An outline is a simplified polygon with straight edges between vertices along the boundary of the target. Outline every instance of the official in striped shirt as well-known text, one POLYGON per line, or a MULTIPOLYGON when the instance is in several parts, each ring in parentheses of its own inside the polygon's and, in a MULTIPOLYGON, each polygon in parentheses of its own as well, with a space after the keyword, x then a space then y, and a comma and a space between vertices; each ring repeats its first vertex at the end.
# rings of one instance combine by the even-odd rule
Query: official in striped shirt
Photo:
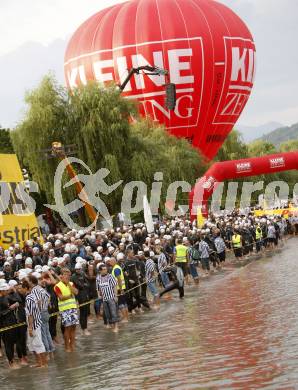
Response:
POLYGON ((55 349, 53 341, 50 333, 49 326, 49 311, 48 311, 50 300, 50 294, 38 283, 42 283, 40 274, 35 273, 29 276, 29 280, 33 286, 31 293, 35 296, 39 306, 41 313, 41 318, 42 322, 41 327, 42 340, 45 347, 47 353, 53 353, 55 349))
POLYGON ((41 311, 48 310, 49 302, 50 295, 48 293, 43 287, 38 284, 38 279, 35 277, 31 275, 29 277, 29 281, 32 283, 33 287, 31 291, 31 294, 33 294, 41 311))
POLYGON ((145 268, 145 275, 148 289, 150 291, 154 298, 154 305, 156 308, 160 306, 159 292, 156 284, 156 280, 157 274, 155 264, 153 260, 154 254, 154 252, 144 251, 144 255, 146 259, 145 268))
MULTIPOLYGON (((47 360, 45 347, 42 341, 41 330, 42 319, 41 318, 41 313, 36 297, 32 292, 33 287, 29 280, 24 279, 22 283, 22 291, 26 294, 25 305, 26 319, 28 328, 27 343, 28 348, 30 352, 35 352, 36 360, 36 367, 43 367, 47 366, 47 360)), ((29 278, 33 278, 32 276, 29 278)))
POLYGON ((103 300, 103 308, 106 318, 107 322, 107 326, 112 328, 113 332, 118 333, 118 323, 119 319, 118 312, 118 307, 117 302, 118 304, 117 291, 117 281, 112 275, 108 273, 106 265, 102 264, 99 268, 99 275, 97 276, 96 283, 98 293, 98 297, 103 300))
POLYGON ((163 284, 165 288, 166 288, 169 284, 170 283, 168 275, 164 270, 168 265, 167 259, 165 255, 162 251, 160 246, 157 246, 156 248, 156 252, 158 256, 158 270, 163 284))
POLYGON ((206 275, 209 275, 210 269, 210 264, 209 260, 210 252, 210 248, 206 241, 204 241, 201 237, 199 243, 200 260, 202 264, 202 267, 205 272, 206 275))
POLYGON ((226 256, 226 246, 224 241, 220 234, 219 230, 217 233, 217 237, 215 238, 214 242, 218 257, 221 263, 224 262, 225 262, 226 256))

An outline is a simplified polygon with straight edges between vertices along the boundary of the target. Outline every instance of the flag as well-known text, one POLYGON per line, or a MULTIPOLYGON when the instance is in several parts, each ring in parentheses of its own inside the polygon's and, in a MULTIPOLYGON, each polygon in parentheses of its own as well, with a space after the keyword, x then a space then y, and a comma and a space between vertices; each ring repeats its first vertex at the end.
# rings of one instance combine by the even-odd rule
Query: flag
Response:
POLYGON ((175 201, 171 199, 168 199, 165 203, 165 205, 166 211, 172 213, 174 211, 175 207, 175 201))
POLYGON ((148 234, 149 233, 153 233, 154 231, 154 225, 152 217, 152 215, 149 203, 146 195, 144 195, 143 199, 144 217, 145 222, 148 234))
POLYGON ((205 222, 205 218, 203 217, 201 208, 198 207, 197 212, 197 226, 198 228, 202 228, 203 227, 205 222))

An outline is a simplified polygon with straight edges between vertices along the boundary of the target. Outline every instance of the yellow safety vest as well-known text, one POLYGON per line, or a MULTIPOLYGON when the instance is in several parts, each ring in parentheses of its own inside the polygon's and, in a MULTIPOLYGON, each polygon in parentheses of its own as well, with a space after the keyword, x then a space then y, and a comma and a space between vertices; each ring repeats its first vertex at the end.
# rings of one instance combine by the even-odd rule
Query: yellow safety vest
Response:
POLYGON ((113 267, 112 274, 117 281, 118 285, 118 289, 120 289, 125 290, 126 288, 125 280, 122 268, 117 264, 113 267), (121 287, 119 286, 118 279, 115 275, 115 270, 118 269, 119 269, 121 273, 120 272, 120 277, 122 286, 121 287))
POLYGON ((232 239, 232 243, 234 248, 241 248, 242 246, 241 240, 241 236, 239 235, 233 235, 232 239))
MULTIPOLYGON (((58 304, 59 312, 65 311, 71 309, 75 309, 77 308, 77 304, 75 298, 73 297, 70 298, 62 301, 58 298, 58 304)), ((70 286, 65 285, 61 280, 56 286, 58 287, 61 292, 62 296, 68 296, 72 294, 70 287, 70 286)))
POLYGON ((177 245, 176 248, 176 262, 181 263, 186 263, 187 261, 187 255, 188 247, 187 247, 183 245, 177 245))
POLYGON ((258 240, 262 239, 262 232, 261 228, 257 228, 256 231, 255 235, 256 233, 256 240, 258 240))

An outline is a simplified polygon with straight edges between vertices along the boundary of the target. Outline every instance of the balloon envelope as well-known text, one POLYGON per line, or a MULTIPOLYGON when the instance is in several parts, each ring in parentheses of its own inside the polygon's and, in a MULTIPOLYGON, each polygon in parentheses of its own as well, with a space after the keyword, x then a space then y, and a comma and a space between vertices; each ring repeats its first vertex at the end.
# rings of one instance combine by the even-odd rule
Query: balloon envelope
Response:
POLYGON ((149 115, 154 121, 164 124, 170 133, 179 137, 185 137, 209 159, 213 158, 243 111, 252 90, 255 72, 255 46, 252 36, 245 24, 235 13, 225 6, 213 0, 131 0, 103 10, 91 17, 79 27, 70 40, 65 55, 65 76, 68 87, 73 88, 90 80, 96 80, 101 83, 108 83, 113 80, 119 83, 123 82, 130 68, 148 64, 169 70, 169 76, 151 76, 140 74, 133 77, 124 90, 123 96, 140 101, 140 112, 144 115, 149 115), (163 85, 168 82, 175 83, 177 90, 177 103, 174 111, 167 110, 165 106, 165 89, 163 85))

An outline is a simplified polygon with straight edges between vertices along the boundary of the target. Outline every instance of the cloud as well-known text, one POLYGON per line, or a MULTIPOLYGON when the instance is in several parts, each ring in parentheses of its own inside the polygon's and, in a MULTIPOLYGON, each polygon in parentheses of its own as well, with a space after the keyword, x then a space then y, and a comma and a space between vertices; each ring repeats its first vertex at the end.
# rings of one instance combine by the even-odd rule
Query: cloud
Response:
POLYGON ((25 0, 1 0, 0 7, 0 36, 2 37, 0 51, 0 55, 5 54, 15 49, 28 41, 32 41, 47 44, 58 38, 64 38, 71 33, 86 19, 100 10, 125 0, 102 0, 98 1, 90 0, 25 0))
POLYGON ((226 0, 222 2, 229 6, 245 21, 252 33, 256 42, 257 54, 257 72, 255 85, 253 93, 243 114, 240 120, 243 123, 254 125, 264 121, 269 121, 274 120, 289 125, 298 122, 298 111, 294 114, 296 104, 297 100, 296 93, 298 86, 297 66, 298 62, 298 51, 296 50, 298 33, 297 15, 298 13, 298 1, 288 0, 281 1, 277 0, 226 0))

